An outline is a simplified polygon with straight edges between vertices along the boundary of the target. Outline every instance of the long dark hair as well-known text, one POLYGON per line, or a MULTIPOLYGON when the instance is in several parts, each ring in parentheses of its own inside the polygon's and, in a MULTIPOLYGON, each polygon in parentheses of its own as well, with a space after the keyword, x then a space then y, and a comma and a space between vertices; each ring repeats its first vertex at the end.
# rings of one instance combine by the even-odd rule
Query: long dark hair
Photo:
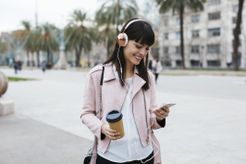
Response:
MULTIPOLYGON (((141 19, 137 18, 133 18, 126 22, 120 32, 122 33, 123 32, 127 34, 129 40, 133 40, 141 44, 145 44, 149 46, 153 45, 155 40, 155 36, 152 28, 150 24, 147 22, 141 19), (124 27, 128 26, 126 29, 124 27), (132 21, 135 20, 137 21, 132 21)), ((123 47, 120 47, 117 41, 116 41, 112 55, 104 62, 104 64, 112 62, 114 64, 115 64, 120 80, 122 78, 120 81, 122 86, 124 86, 126 64, 123 52, 123 47), (119 53, 118 56, 119 59, 117 59, 117 53, 119 53), (122 67, 122 74, 120 70, 121 68, 119 67, 122 67)), ((140 64, 136 65, 139 74, 138 75, 146 81, 145 85, 142 88, 145 90, 149 89, 149 79, 147 66, 148 60, 148 55, 150 54, 147 54, 146 58, 142 60, 141 60, 140 64)))

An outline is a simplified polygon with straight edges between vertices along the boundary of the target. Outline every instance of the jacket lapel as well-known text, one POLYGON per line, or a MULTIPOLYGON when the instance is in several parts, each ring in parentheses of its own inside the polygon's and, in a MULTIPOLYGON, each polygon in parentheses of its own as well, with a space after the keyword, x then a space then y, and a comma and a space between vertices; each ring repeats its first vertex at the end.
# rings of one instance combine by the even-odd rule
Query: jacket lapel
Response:
POLYGON ((146 82, 145 80, 144 80, 135 73, 133 77, 133 91, 132 95, 133 99, 135 96, 142 87, 146 82))
POLYGON ((105 82, 110 81, 116 79, 115 73, 112 65, 106 64, 108 65, 105 65, 104 77, 103 81, 105 82))
POLYGON ((111 65, 107 64, 106 66, 105 64, 105 69, 103 89, 104 92, 103 93, 107 99, 110 99, 111 104, 109 108, 114 108, 118 110, 120 110, 124 102, 126 93, 127 93, 127 86, 122 87, 119 81, 116 79, 118 79, 117 75, 118 76, 114 69, 113 65, 111 65), (112 97, 109 96, 113 96, 116 95, 118 96, 112 97))

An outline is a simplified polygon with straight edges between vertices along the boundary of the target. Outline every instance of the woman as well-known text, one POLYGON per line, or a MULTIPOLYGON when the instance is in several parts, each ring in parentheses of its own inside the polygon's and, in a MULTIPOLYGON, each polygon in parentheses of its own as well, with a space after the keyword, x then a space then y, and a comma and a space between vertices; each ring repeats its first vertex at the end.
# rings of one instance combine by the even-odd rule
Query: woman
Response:
POLYGON ((119 163, 132 164, 144 163, 148 164, 161 163, 159 144, 154 135, 153 129, 157 129, 165 126, 165 119, 168 115, 169 111, 169 107, 158 107, 156 104, 156 99, 155 80, 153 74, 148 71, 147 66, 149 49, 154 43, 155 38, 154 33, 150 24, 144 20, 135 18, 128 21, 123 27, 117 39, 112 56, 102 65, 94 67, 90 72, 87 85, 85 91, 81 117, 82 122, 93 132, 97 139, 97 145, 94 151, 91 164, 115 164, 119 163), (121 138, 118 132, 110 128, 105 118, 107 113, 115 109, 122 112, 123 116, 123 121, 125 136, 121 138))

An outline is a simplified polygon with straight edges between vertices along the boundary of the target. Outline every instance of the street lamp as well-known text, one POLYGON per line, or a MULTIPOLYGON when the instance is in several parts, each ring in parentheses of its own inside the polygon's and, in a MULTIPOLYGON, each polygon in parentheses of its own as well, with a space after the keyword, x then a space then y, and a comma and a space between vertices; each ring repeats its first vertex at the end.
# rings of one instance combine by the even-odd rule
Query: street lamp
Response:
POLYGON ((38 0, 35 0, 35 25, 37 29, 38 26, 38 0))
MULTIPOLYGON (((65 26, 62 26, 59 32, 59 57, 58 61, 55 65, 54 68, 57 69, 67 69, 69 66, 66 59, 65 54, 65 48, 66 42, 64 36, 64 30, 65 26)), ((63 21, 64 20, 62 15, 62 20, 60 21, 63 21)))

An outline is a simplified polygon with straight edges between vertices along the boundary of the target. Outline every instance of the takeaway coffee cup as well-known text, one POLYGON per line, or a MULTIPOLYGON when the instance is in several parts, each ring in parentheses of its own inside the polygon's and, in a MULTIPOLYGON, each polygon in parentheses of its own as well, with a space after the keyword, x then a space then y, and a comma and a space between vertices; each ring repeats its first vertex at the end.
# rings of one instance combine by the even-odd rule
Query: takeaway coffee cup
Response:
POLYGON ((122 113, 116 110, 112 110, 114 111, 109 112, 106 117, 106 119, 109 124, 110 128, 115 130, 120 133, 120 137, 121 139, 124 135, 124 130, 122 117, 123 117, 122 113))

